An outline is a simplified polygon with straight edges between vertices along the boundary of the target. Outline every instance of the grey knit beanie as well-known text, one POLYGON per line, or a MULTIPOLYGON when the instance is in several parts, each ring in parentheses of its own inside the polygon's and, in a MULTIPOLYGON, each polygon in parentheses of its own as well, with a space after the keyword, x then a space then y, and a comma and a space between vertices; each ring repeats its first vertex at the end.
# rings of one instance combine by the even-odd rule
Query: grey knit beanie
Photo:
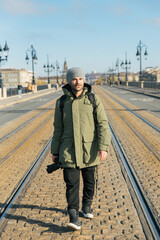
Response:
POLYGON ((81 71, 83 70, 77 67, 73 67, 73 68, 68 69, 66 76, 66 79, 69 84, 72 82, 70 81, 76 77, 82 77, 84 81, 85 79, 85 75, 83 71, 81 71))

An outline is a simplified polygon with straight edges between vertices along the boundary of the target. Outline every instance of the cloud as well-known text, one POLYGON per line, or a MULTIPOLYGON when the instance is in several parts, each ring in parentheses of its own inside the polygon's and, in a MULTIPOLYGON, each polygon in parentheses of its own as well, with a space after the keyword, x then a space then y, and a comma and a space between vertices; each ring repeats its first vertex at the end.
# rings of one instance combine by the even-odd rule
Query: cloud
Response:
POLYGON ((26 0, 4 0, 1 5, 4 10, 9 13, 16 15, 29 15, 34 13, 38 13, 39 11, 39 10, 36 5, 36 4, 30 1, 26 0))
POLYGON ((90 11, 88 4, 81 0, 71 0, 69 5, 64 9, 63 9, 65 14, 70 17, 68 18, 73 20, 72 21, 70 24, 70 28, 75 31, 81 31, 90 32, 94 31, 94 29, 92 25, 91 27, 89 23, 88 25, 89 10, 90 11))
POLYGON ((159 27, 160 27, 160 17, 153 19, 153 24, 159 27))
POLYGON ((30 15, 40 15, 45 13, 46 15, 46 11, 48 13, 53 13, 51 12, 55 11, 55 7, 52 5, 49 6, 45 4, 46 5, 43 5, 39 3, 36 4, 36 3, 30 0, 1 0, 0 2, 1 4, 1 8, 6 12, 15 15, 25 16, 30 15))
POLYGON ((76 16, 76 18, 83 18, 87 16, 88 14, 88 10, 89 10, 87 5, 83 2, 80 0, 72 0, 69 7, 68 8, 68 12, 69 10, 70 14, 76 16))
POLYGON ((159 27, 160 27, 160 17, 156 17, 158 18, 154 18, 149 20, 144 20, 143 23, 146 24, 153 25, 159 27))
POLYGON ((146 20, 142 20, 142 24, 155 26, 160 27, 160 17, 157 17, 157 18, 146 20))
POLYGON ((43 32, 29 32, 28 34, 27 32, 26 38, 30 40, 33 39, 31 40, 43 39, 47 39, 51 38, 51 35, 49 33, 43 32))
POLYGON ((72 23, 71 28, 72 29, 76 31, 84 31, 88 33, 94 33, 95 32, 95 28, 92 26, 91 26, 85 22, 84 21, 81 21, 72 23))
POLYGON ((107 7, 107 13, 112 14, 118 16, 131 15, 132 13, 131 9, 127 8, 126 6, 122 6, 118 5, 120 6, 107 7))

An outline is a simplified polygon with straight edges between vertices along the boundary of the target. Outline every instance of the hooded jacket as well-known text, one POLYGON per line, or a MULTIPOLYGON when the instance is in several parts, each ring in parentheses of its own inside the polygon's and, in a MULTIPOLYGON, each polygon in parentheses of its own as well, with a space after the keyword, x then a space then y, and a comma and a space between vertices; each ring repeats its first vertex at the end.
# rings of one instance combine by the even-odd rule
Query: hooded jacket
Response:
POLYGON ((57 101, 56 104, 54 124, 54 131, 51 146, 51 153, 54 155, 58 155, 63 168, 73 168, 77 167, 82 168, 98 165, 100 164, 100 160, 98 156, 98 151, 101 150, 108 151, 110 143, 111 137, 106 114, 102 103, 97 95, 95 93, 96 114, 97 120, 95 124, 93 113, 93 106, 88 97, 87 93, 91 93, 91 86, 85 83, 83 93, 78 97, 75 96, 71 89, 71 85, 67 84, 62 88, 65 95, 67 96, 64 102, 63 111, 61 110, 60 105, 60 97, 57 101))

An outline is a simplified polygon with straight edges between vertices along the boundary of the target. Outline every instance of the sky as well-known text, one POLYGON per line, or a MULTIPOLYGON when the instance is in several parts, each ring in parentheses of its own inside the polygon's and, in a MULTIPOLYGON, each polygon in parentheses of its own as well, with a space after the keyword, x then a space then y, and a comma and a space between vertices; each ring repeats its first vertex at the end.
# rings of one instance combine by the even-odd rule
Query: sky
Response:
MULTIPOLYGON (((38 61, 35 67, 35 72, 36 76, 47 76, 46 72, 44 72, 43 65, 47 63, 47 54, 49 57, 49 63, 54 65, 57 60, 61 69, 66 58, 69 68, 74 67, 79 67, 83 69, 85 73, 89 73, 93 71, 107 73, 109 68, 114 68, 117 58, 121 61, 125 61, 125 56, 127 51, 127 60, 131 62, 131 69, 128 71, 139 72, 140 64, 136 57, 137 46, 140 40, 147 47, 148 57, 147 61, 142 56, 142 68, 160 66, 160 0, 42 0, 0 0, 0 44, 3 49, 6 40, 9 48, 9 53, 8 60, 1 68, 14 68, 32 70, 31 61, 31 55, 29 55, 30 58, 28 66, 25 61, 26 51, 33 44, 37 55, 38 61)), ((142 47, 142 53, 144 55, 145 47, 142 47)), ((54 71, 52 75, 57 75, 54 71)))

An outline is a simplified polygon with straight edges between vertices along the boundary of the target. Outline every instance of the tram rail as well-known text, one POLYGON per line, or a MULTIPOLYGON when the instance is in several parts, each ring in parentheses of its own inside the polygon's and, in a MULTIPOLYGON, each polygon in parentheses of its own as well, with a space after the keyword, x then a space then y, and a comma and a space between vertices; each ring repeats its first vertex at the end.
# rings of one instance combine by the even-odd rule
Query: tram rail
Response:
MULTIPOLYGON (((30 134, 18 142, 18 141, 14 143, 15 145, 13 149, 5 154, 5 156, 1 159, 0 163, 1 167, 1 177, 0 175, 1 182, 0 191, 1 189, 1 194, 0 199, 1 203, 5 203, 6 199, 10 199, 9 194, 15 190, 12 189, 16 189, 19 182, 21 182, 20 178, 23 179, 22 175, 27 171, 25 170, 31 167, 35 161, 34 158, 35 154, 37 156, 41 148, 41 144, 43 146, 46 141, 47 141, 48 137, 52 135, 52 131, 50 130, 52 126, 53 121, 53 117, 54 111, 45 114, 39 122, 34 123, 36 127, 34 127, 34 130, 30 132, 30 134), (34 148, 34 144, 36 148, 35 150, 34 148)), ((2 152, 1 155, 3 154, 2 152)))
MULTIPOLYGON (((150 240, 151 239, 158 240, 160 237, 160 230, 158 218, 153 209, 154 204, 151 203, 146 195, 144 187, 133 163, 132 163, 127 151, 124 145, 123 139, 120 138, 116 130, 113 122, 109 119, 112 136, 112 144, 117 157, 117 159, 121 167, 122 172, 131 194, 133 200, 137 210, 146 238, 150 240)), ((51 139, 49 139, 43 148, 39 153, 38 157, 36 157, 28 167, 26 171, 24 171, 23 175, 19 180, 5 200, 1 203, 0 218, 0 232, 4 229, 7 223, 7 218, 5 218, 8 211, 14 203, 18 197, 20 199, 20 194, 25 187, 27 182, 30 181, 30 177, 35 175, 40 167, 41 163, 45 160, 45 153, 49 152, 50 143, 51 139)), ((155 149, 147 141, 137 130, 133 131, 134 127, 130 125, 124 117, 116 111, 116 116, 118 116, 127 124, 134 133, 143 143, 149 150, 154 156, 157 160, 159 156, 158 156, 155 149)), ((115 111, 114 106, 110 103, 110 108, 115 111)), ((103 100, 106 101, 104 97, 103 95, 103 100)), ((160 133, 157 131, 157 135, 160 133)), ((43 124, 40 126, 43 127, 43 124)), ((153 131, 156 131, 154 128, 153 131)), ((47 118, 46 121, 47 124, 47 118)))
POLYGON ((160 140, 159 136, 159 132, 152 128, 147 124, 143 124, 141 119, 136 121, 137 116, 130 114, 129 110, 122 109, 118 103, 114 105, 114 100, 106 96, 108 95, 99 89, 101 88, 95 88, 98 92, 105 107, 107 111, 108 118, 111 125, 114 130, 116 135, 120 142, 134 170, 140 185, 146 198, 155 215, 158 222, 160 223, 159 212, 159 183, 160 185, 159 176, 159 163, 160 159, 159 144, 160 140))
POLYGON ((25 188, 26 184, 27 180, 28 182, 33 173, 33 171, 35 175, 38 170, 38 166, 39 168, 40 163, 42 163, 46 155, 46 152, 50 150, 49 149, 52 137, 51 136, 47 143, 40 152, 39 154, 29 167, 23 176, 19 181, 15 188, 13 190, 9 197, 6 200, 2 205, 0 211, 0 231, 1 233, 4 227, 5 227, 6 221, 4 219, 9 209, 15 200, 20 194, 22 189, 25 188), (35 169, 35 173, 34 171, 35 169))
MULTIPOLYGON (((158 149, 155 149, 153 145, 149 143, 146 139, 140 132, 135 129, 137 128, 133 128, 135 127, 130 123, 125 118, 118 110, 114 108, 113 104, 110 102, 108 102, 109 104, 114 110, 123 120, 130 128, 135 134, 137 137, 141 139, 141 140, 145 145, 153 154, 160 162, 160 153, 156 150, 158 149)), ((157 127, 152 124, 150 125, 150 123, 140 116, 135 113, 136 116, 142 120, 144 120, 145 123, 146 121, 148 125, 152 127, 153 129, 157 131, 157 127)), ((116 102, 120 103, 119 101, 116 102)), ((128 109, 129 111, 131 110, 129 109, 128 109)), ((112 98, 115 100, 113 97, 112 98)), ((132 109, 131 112, 133 111, 132 109)), ((159 128, 158 131, 159 133, 159 128)), ((125 105, 124 106, 125 108, 125 105)), ((127 107, 126 108, 127 110, 127 107)))
MULTIPOLYGON (((149 139, 140 132, 142 131, 137 130, 133 124, 134 123, 130 123, 120 111, 114 107, 114 106, 109 100, 108 103, 111 107, 123 120, 132 130, 141 140, 146 146, 160 162, 160 155, 159 146, 155 144, 156 139, 152 142, 147 140, 149 139)), ((112 96, 110 96, 111 98, 112 99, 122 106, 130 112, 134 114, 134 115, 145 123, 150 127, 154 129, 157 133, 158 134, 160 133, 160 129, 153 124, 151 123, 131 109, 129 108, 125 105, 116 99, 112 96)), ((105 95, 106 93, 105 91, 104 91, 103 92, 105 95)), ((107 92, 107 95, 109 95, 108 92, 107 92)))
POLYGON ((4 163, 3 162, 13 155, 16 151, 28 141, 37 131, 39 131, 40 128, 50 120, 50 117, 48 117, 45 121, 40 124, 35 130, 22 141, 16 146, 15 147, 15 148, 10 151, 7 155, 0 160, 0 165, 4 163))
MULTIPOLYGON (((108 90, 107 93, 111 98, 122 106, 130 112, 136 116, 144 122, 155 130, 160 133, 160 128, 156 126, 146 119, 140 115, 130 108, 114 97, 110 94, 109 95, 108 90)), ((106 92, 104 89, 103 88, 103 92, 106 92)))
POLYGON ((112 138, 116 147, 116 152, 118 149, 118 154, 120 154, 120 160, 123 165, 123 166, 122 170, 124 175, 126 175, 125 172, 127 173, 127 177, 129 180, 128 184, 130 184, 130 186, 134 192, 134 194, 131 190, 132 198, 136 206, 137 211, 138 211, 142 226, 147 239, 152 239, 156 240, 160 239, 160 227, 158 222, 154 215, 154 214, 151 207, 149 206, 148 201, 143 193, 143 191, 137 180, 137 177, 133 169, 133 168, 129 162, 125 153, 112 128, 110 124, 110 129, 112 134, 112 138), (135 195, 138 201, 135 201, 134 196, 135 198, 135 195))
MULTIPOLYGON (((49 113, 49 118, 45 120, 38 126, 29 133, 27 133, 27 136, 24 136, 23 139, 20 139, 17 144, 14 141, 14 146, 10 148, 9 147, 10 151, 7 153, 4 154, 6 155, 1 154, 0 163, 0 165, 14 153, 27 141, 40 129, 44 124, 45 123, 49 120, 51 114, 52 115, 54 114, 52 113, 50 114, 49 112, 55 105, 55 103, 56 99, 52 101, 49 103, 49 107, 44 108, 41 112, 35 115, 28 120, 24 122, 19 126, 17 127, 13 130, 6 134, 0 139, 0 143, 3 144, 3 141, 4 141, 8 138, 13 136, 12 135, 17 133, 18 131, 22 130, 23 127, 27 127, 27 125, 31 123, 39 117, 45 115, 46 111, 47 112, 49 113)), ((2 148, 3 145, 0 147, 2 148)))
POLYGON ((55 103, 50 106, 51 107, 46 108, 36 115, 31 118, 27 121, 20 125, 20 126, 16 128, 12 131, 8 133, 1 138, 0 139, 0 143, 4 141, 6 139, 14 134, 20 130, 28 124, 30 123, 35 119, 46 112, 47 111, 52 109, 55 105, 55 103))
MULTIPOLYGON (((115 134, 111 126, 110 126, 112 137, 112 144, 114 145, 114 149, 116 153, 118 161, 122 163, 119 164, 123 164, 123 167, 121 167, 124 177, 129 179, 129 181, 126 180, 127 184, 129 184, 129 188, 132 187, 132 189, 138 201, 136 201, 135 200, 135 199, 132 194, 132 199, 134 199, 134 204, 136 205, 136 208, 138 212, 143 229, 146 239, 150 239, 158 240, 160 236, 160 227, 156 219, 152 210, 149 206, 141 188, 141 187, 136 179, 136 176, 132 167, 129 163, 129 162, 118 139, 117 139, 115 134), (141 208, 141 211, 137 209, 141 208), (126 176, 127 173, 127 178, 126 176)), ((26 182, 29 181, 30 177, 34 174, 34 175, 37 173, 40 162, 44 161, 46 155, 44 154, 49 150, 51 141, 51 137, 38 155, 40 156, 37 157, 21 179, 9 197, 5 202, 1 208, 0 213, 0 231, 2 232, 4 229, 7 223, 7 219, 5 217, 8 211, 16 199, 18 198, 22 191, 26 186, 26 182)))

